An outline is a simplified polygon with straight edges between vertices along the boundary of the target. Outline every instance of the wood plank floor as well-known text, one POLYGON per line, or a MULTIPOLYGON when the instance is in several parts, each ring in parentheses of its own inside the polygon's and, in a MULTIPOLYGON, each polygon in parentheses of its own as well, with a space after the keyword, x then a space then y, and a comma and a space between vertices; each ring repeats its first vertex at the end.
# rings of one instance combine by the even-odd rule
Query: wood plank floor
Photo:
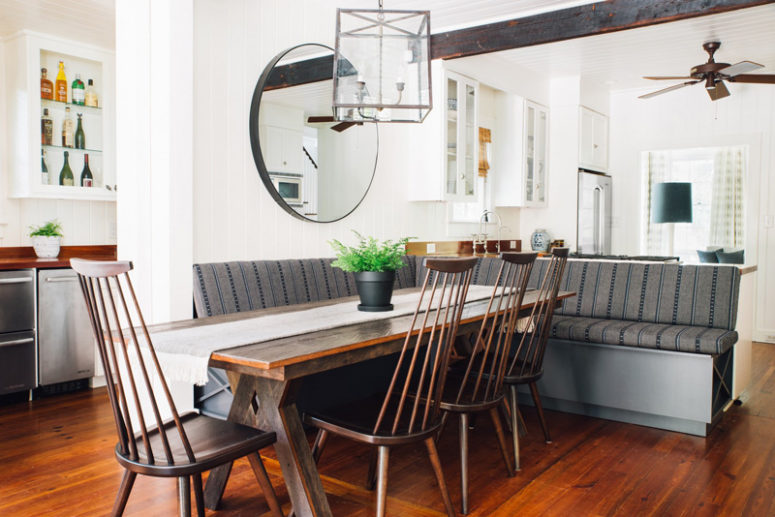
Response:
MULTIPOLYGON (((775 345, 754 344, 754 383, 745 396, 743 406, 733 406, 707 439, 665 431, 554 412, 546 414, 555 442, 545 445, 532 407, 523 409, 530 434, 522 440, 522 470, 516 477, 507 479, 492 427, 482 418, 471 435, 471 477, 470 500, 473 516, 554 515, 722 515, 775 516, 775 345)), ((0 407, 0 516, 104 516, 110 512, 122 472, 112 455, 116 432, 104 389, 0 407)), ((321 473, 335 516, 373 516, 375 494, 362 488, 368 465, 368 448, 332 437, 321 461, 321 473)), ((407 447, 390 454, 388 515, 407 516, 439 516, 444 509, 423 447, 407 447)), ((268 509, 246 461, 236 463, 221 510, 207 514, 226 516, 268 515, 268 509)), ((174 515, 176 511, 176 481, 139 477, 129 501, 126 516, 174 515)), ((460 504, 456 425, 449 425, 438 447, 455 506, 460 504)), ((291 508, 278 465, 270 449, 266 454, 266 464, 286 513, 291 508)))

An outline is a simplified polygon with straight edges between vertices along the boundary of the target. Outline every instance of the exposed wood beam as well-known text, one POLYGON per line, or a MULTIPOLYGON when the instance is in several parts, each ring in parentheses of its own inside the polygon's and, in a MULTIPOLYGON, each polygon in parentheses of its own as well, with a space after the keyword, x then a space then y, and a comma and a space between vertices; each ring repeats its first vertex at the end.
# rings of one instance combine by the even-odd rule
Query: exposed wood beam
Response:
POLYGON ((431 59, 446 59, 469 56, 601 34, 715 14, 773 3, 774 0, 608 0, 520 18, 431 35, 431 59))

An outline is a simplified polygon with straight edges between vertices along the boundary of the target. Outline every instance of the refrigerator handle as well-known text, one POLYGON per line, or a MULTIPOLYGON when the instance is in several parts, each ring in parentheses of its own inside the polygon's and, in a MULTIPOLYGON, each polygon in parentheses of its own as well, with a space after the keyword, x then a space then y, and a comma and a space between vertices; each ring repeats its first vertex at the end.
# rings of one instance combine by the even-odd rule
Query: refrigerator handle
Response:
POLYGON ((593 190, 594 194, 594 218, 593 231, 594 253, 599 254, 603 253, 602 246, 602 238, 603 232, 602 217, 602 213, 601 205, 603 201, 603 188, 599 185, 595 185, 593 190))

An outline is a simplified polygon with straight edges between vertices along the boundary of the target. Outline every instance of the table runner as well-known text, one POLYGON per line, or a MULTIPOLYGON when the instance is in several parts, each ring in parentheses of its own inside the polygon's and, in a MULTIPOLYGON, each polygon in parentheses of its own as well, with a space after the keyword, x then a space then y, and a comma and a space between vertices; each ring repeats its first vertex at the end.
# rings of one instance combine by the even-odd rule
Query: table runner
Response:
MULTIPOLYGON (((167 380, 194 383, 198 385, 206 385, 209 358, 212 352, 349 325, 412 314, 417 307, 420 291, 393 295, 394 310, 383 312, 362 312, 357 310, 358 301, 351 301, 307 309, 277 314, 259 315, 234 321, 151 333, 153 344, 167 380)), ((466 302, 490 298, 493 286, 470 285, 466 302)))

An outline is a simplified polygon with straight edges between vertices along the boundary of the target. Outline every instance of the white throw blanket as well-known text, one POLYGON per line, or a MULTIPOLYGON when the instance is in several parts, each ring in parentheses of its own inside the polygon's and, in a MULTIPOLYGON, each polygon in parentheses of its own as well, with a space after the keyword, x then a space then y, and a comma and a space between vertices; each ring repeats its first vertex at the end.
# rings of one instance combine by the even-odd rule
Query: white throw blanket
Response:
MULTIPOLYGON (((234 321, 174 330, 169 330, 152 333, 151 337, 165 376, 169 380, 188 382, 203 386, 207 381, 208 364, 211 353, 235 347, 262 342, 369 321, 387 319, 410 314, 416 309, 420 292, 394 295, 392 299, 394 310, 383 312, 358 312, 356 300, 314 308, 282 313, 261 315, 234 321)), ((492 286, 470 285, 466 301, 474 301, 489 298, 493 290, 492 286)))

